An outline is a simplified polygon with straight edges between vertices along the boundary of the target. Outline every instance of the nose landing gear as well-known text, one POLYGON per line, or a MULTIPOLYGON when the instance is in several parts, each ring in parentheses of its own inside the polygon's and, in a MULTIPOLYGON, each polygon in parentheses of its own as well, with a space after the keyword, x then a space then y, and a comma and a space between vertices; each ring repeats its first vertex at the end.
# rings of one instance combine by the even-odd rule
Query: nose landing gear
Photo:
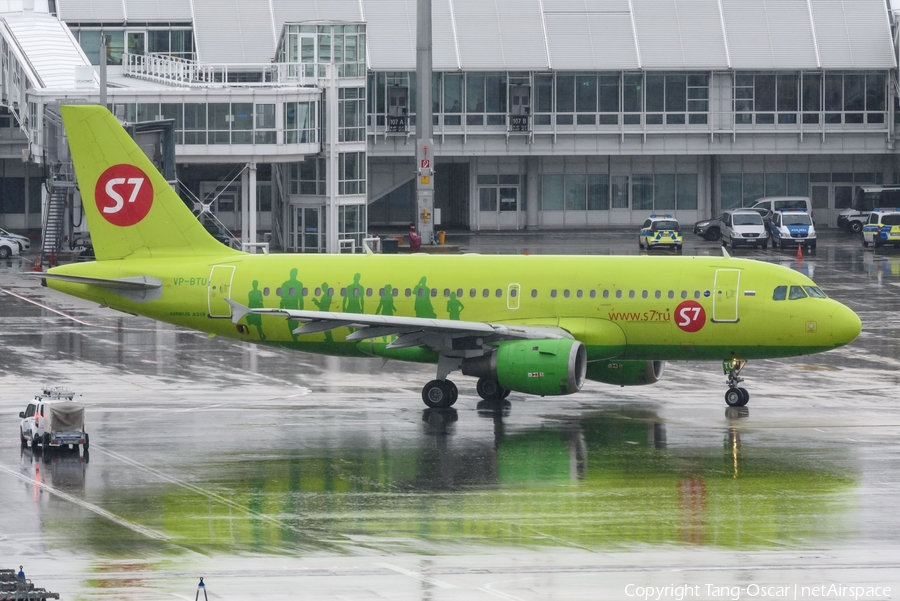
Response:
POLYGON ((737 385, 745 379, 740 377, 740 373, 748 361, 736 359, 723 361, 723 370, 727 378, 727 384, 729 388, 725 393, 725 401, 728 406, 733 407, 741 407, 746 406, 749 401, 750 396, 748 390, 737 385))

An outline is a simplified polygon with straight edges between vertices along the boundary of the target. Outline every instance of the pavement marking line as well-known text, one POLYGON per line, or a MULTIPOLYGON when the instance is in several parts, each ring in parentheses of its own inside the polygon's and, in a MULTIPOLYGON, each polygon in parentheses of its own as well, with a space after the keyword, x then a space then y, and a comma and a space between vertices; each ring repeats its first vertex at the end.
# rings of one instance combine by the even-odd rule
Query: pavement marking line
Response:
POLYGON ((161 533, 122 518, 91 503, 78 498, 57 489, 47 484, 24 475, 2 465, 0 465, 0 470, 42 490, 79 506, 137 533, 159 541, 170 541, 168 537, 161 533))
POLYGON ((459 588, 458 586, 439 580, 425 576, 421 574, 392 564, 384 563, 374 563, 378 566, 404 575, 414 579, 446 589, 455 589, 459 588))
MULTIPOLYGON (((496 584, 503 584, 504 582, 487 583, 484 587, 479 587, 477 590, 511 601, 524 601, 521 599, 511 594, 493 590, 492 587, 496 584)), ((507 582, 520 582, 524 580, 534 580, 533 576, 532 578, 512 580, 507 582)))
POLYGON ((83 325, 100 329, 111 329, 134 332, 138 331, 143 332, 156 332, 156 329, 140 328, 120 328, 116 326, 109 326, 90 323, 82 320, 74 316, 49 306, 6 289, 0 287, 1 292, 37 306, 83 325))
POLYGON ((239 503, 218 494, 210 492, 201 487, 189 483, 142 464, 125 456, 102 447, 95 443, 91 447, 92 452, 100 452, 112 458, 154 475, 163 480, 182 487, 190 491, 214 501, 218 502, 251 517, 300 533, 308 534, 310 530, 300 528, 271 516, 251 510, 239 503))
POLYGON ((94 327, 101 327, 99 326, 85 321, 61 311, 48 306, 41 303, 18 294, 7 289, 0 288, 0 292, 1 292, 37 306, 52 312, 83 325, 94 327))

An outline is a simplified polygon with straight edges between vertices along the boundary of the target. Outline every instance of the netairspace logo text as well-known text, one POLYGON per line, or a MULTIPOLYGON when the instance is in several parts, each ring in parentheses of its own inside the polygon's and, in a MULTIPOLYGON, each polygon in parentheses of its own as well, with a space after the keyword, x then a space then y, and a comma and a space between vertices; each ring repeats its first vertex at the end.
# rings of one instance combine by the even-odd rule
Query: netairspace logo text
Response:
POLYGON ((694 599, 726 599, 732 601, 738 601, 742 599, 786 599, 794 601, 812 599, 864 601, 887 600, 893 599, 891 587, 877 586, 831 584, 811 585, 764 585, 752 584, 744 586, 729 586, 712 584, 656 586, 641 586, 630 584, 625 587, 625 595, 629 598, 641 599, 645 601, 682 601, 694 599))

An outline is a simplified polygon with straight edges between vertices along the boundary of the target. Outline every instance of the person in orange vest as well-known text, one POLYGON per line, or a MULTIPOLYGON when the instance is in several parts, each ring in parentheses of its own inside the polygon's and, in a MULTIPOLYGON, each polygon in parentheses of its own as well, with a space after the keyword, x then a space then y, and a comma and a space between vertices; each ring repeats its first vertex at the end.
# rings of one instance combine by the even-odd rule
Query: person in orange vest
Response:
POLYGON ((421 243, 421 238, 416 231, 414 223, 411 223, 410 226, 409 238, 410 242, 410 251, 413 253, 417 253, 420 251, 421 243))

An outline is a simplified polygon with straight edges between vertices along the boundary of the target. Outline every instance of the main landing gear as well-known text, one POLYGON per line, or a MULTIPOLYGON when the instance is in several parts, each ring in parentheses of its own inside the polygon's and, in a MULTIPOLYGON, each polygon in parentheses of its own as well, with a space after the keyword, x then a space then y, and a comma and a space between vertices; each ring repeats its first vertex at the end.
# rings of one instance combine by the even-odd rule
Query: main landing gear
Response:
POLYGON ((481 398, 486 401, 495 401, 502 400, 508 397, 511 391, 502 387, 497 380, 481 377, 477 382, 476 387, 476 391, 481 398))
POLYGON ((745 379, 740 377, 740 373, 747 363, 745 360, 733 359, 723 361, 723 370, 727 377, 727 384, 729 388, 724 395, 726 404, 731 407, 741 407, 746 406, 749 401, 750 396, 748 390, 737 385, 745 379))
MULTIPOLYGON (((457 386, 450 380, 441 380, 437 379, 429 382, 423 387, 422 396, 424 403, 430 408, 448 408, 455 404, 459 395, 457 386)), ((511 391, 502 387, 496 380, 482 377, 478 381, 476 385, 476 391, 481 398, 486 401, 498 401, 506 399, 511 391)))
POLYGON ((429 382, 423 387, 422 396, 424 403, 430 408, 449 408, 458 400, 458 388, 453 382, 445 379, 446 380, 433 380, 429 382))

